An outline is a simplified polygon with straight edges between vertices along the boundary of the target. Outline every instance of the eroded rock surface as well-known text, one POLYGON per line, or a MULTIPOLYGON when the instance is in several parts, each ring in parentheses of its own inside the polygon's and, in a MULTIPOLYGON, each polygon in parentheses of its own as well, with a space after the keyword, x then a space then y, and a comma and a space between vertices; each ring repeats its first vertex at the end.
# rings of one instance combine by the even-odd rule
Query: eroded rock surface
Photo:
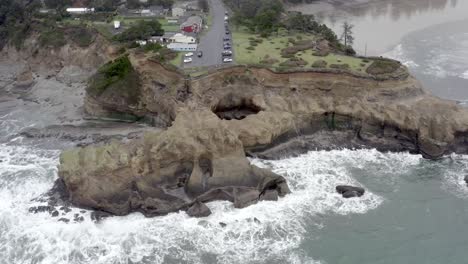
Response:
POLYGON ((71 200, 74 204, 104 211, 117 215, 124 215, 138 210, 147 216, 161 215, 180 210, 189 210, 192 215, 205 216, 208 212, 201 203, 217 200, 227 200, 233 202, 235 206, 241 208, 258 201, 265 192, 276 191, 280 197, 290 192, 284 178, 266 170, 251 165, 245 156, 243 146, 236 134, 231 132, 228 126, 210 111, 192 109, 180 113, 172 126, 167 131, 147 133, 143 139, 126 144, 116 142, 101 147, 91 146, 67 151, 62 154, 59 175, 66 185, 70 193, 71 200))

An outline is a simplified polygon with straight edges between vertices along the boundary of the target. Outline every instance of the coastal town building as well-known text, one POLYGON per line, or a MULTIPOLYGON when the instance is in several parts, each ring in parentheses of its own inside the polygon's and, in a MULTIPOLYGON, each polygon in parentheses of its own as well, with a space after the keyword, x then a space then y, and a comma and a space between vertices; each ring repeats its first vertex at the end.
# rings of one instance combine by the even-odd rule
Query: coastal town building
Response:
POLYGON ((192 52, 197 50, 198 44, 194 43, 171 43, 167 45, 167 48, 176 51, 187 52, 192 51, 192 52))
POLYGON ((185 9, 180 7, 173 7, 172 10, 172 17, 179 17, 184 16, 185 13, 185 9))
POLYGON ((202 29, 203 19, 199 16, 191 16, 187 18, 185 22, 184 22, 180 25, 180 29, 184 32, 191 33, 199 33, 202 29))
POLYGON ((181 33, 178 33, 169 38, 170 42, 175 43, 188 43, 186 44, 192 43, 196 43, 196 38, 194 37, 185 35, 181 33))
POLYGON ((71 14, 83 14, 92 13, 96 10, 93 8, 67 8, 66 11, 67 12, 71 14))

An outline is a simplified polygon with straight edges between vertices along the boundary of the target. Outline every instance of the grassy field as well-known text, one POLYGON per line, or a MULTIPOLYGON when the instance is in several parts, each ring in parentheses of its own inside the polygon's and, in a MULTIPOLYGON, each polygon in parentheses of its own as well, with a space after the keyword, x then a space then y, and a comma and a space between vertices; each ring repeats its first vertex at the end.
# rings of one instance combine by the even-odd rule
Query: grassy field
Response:
MULTIPOLYGON (((281 54, 282 49, 293 46, 289 39, 294 39, 295 41, 314 40, 314 35, 296 34, 284 34, 276 36, 271 36, 268 38, 260 38, 259 36, 243 31, 238 30, 238 31, 233 32, 233 46, 236 57, 236 62, 240 64, 261 64, 267 57, 271 62, 266 64, 273 68, 280 67, 280 64, 290 60, 287 58, 283 58, 281 54), (257 46, 251 46, 252 39, 260 40, 257 42, 257 46)), ((348 64, 350 70, 361 72, 364 72, 370 64, 370 62, 365 62, 359 58, 331 53, 325 56, 319 56, 313 55, 314 50, 298 51, 294 57, 303 59, 307 64, 302 68, 311 68, 313 63, 320 60, 325 61, 327 64, 326 68, 330 68, 330 65, 334 65, 331 67, 340 67, 345 64, 348 64)))
POLYGON ((177 56, 172 60, 169 62, 173 65, 177 67, 180 67, 182 62, 182 58, 184 54, 183 52, 177 52, 177 56))

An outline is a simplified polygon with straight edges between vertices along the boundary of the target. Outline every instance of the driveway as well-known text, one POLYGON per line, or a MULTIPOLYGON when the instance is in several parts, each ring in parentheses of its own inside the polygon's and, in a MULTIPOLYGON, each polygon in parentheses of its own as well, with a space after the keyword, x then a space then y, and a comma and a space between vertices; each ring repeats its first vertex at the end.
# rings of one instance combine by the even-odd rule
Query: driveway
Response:
POLYGON ((223 38, 227 37, 232 38, 231 34, 226 36, 225 31, 224 18, 226 9, 223 4, 221 0, 209 0, 210 7, 210 11, 212 16, 212 24, 208 31, 209 32, 203 32, 200 36, 200 42, 198 46, 198 51, 203 51, 203 56, 200 58, 196 56, 196 52, 193 58, 193 62, 184 65, 184 68, 198 67, 211 66, 219 66, 223 64, 222 59, 222 54, 221 54, 224 50, 223 44, 224 44, 223 38))

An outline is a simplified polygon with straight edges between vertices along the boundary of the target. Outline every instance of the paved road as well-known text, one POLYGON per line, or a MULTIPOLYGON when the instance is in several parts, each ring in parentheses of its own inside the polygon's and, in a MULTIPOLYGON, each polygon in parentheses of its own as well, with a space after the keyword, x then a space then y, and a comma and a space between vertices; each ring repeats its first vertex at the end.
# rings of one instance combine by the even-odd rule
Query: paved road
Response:
POLYGON ((207 66, 213 66, 226 64, 222 62, 222 54, 221 54, 224 49, 223 45, 224 43, 223 38, 226 37, 232 38, 232 35, 225 35, 225 30, 224 19, 226 10, 221 0, 209 0, 210 7, 210 11, 212 16, 212 24, 208 31, 209 32, 203 32, 200 37, 200 42, 198 47, 198 51, 202 51, 204 55, 200 58, 196 56, 196 52, 193 58, 193 62, 184 65, 185 68, 207 66))

